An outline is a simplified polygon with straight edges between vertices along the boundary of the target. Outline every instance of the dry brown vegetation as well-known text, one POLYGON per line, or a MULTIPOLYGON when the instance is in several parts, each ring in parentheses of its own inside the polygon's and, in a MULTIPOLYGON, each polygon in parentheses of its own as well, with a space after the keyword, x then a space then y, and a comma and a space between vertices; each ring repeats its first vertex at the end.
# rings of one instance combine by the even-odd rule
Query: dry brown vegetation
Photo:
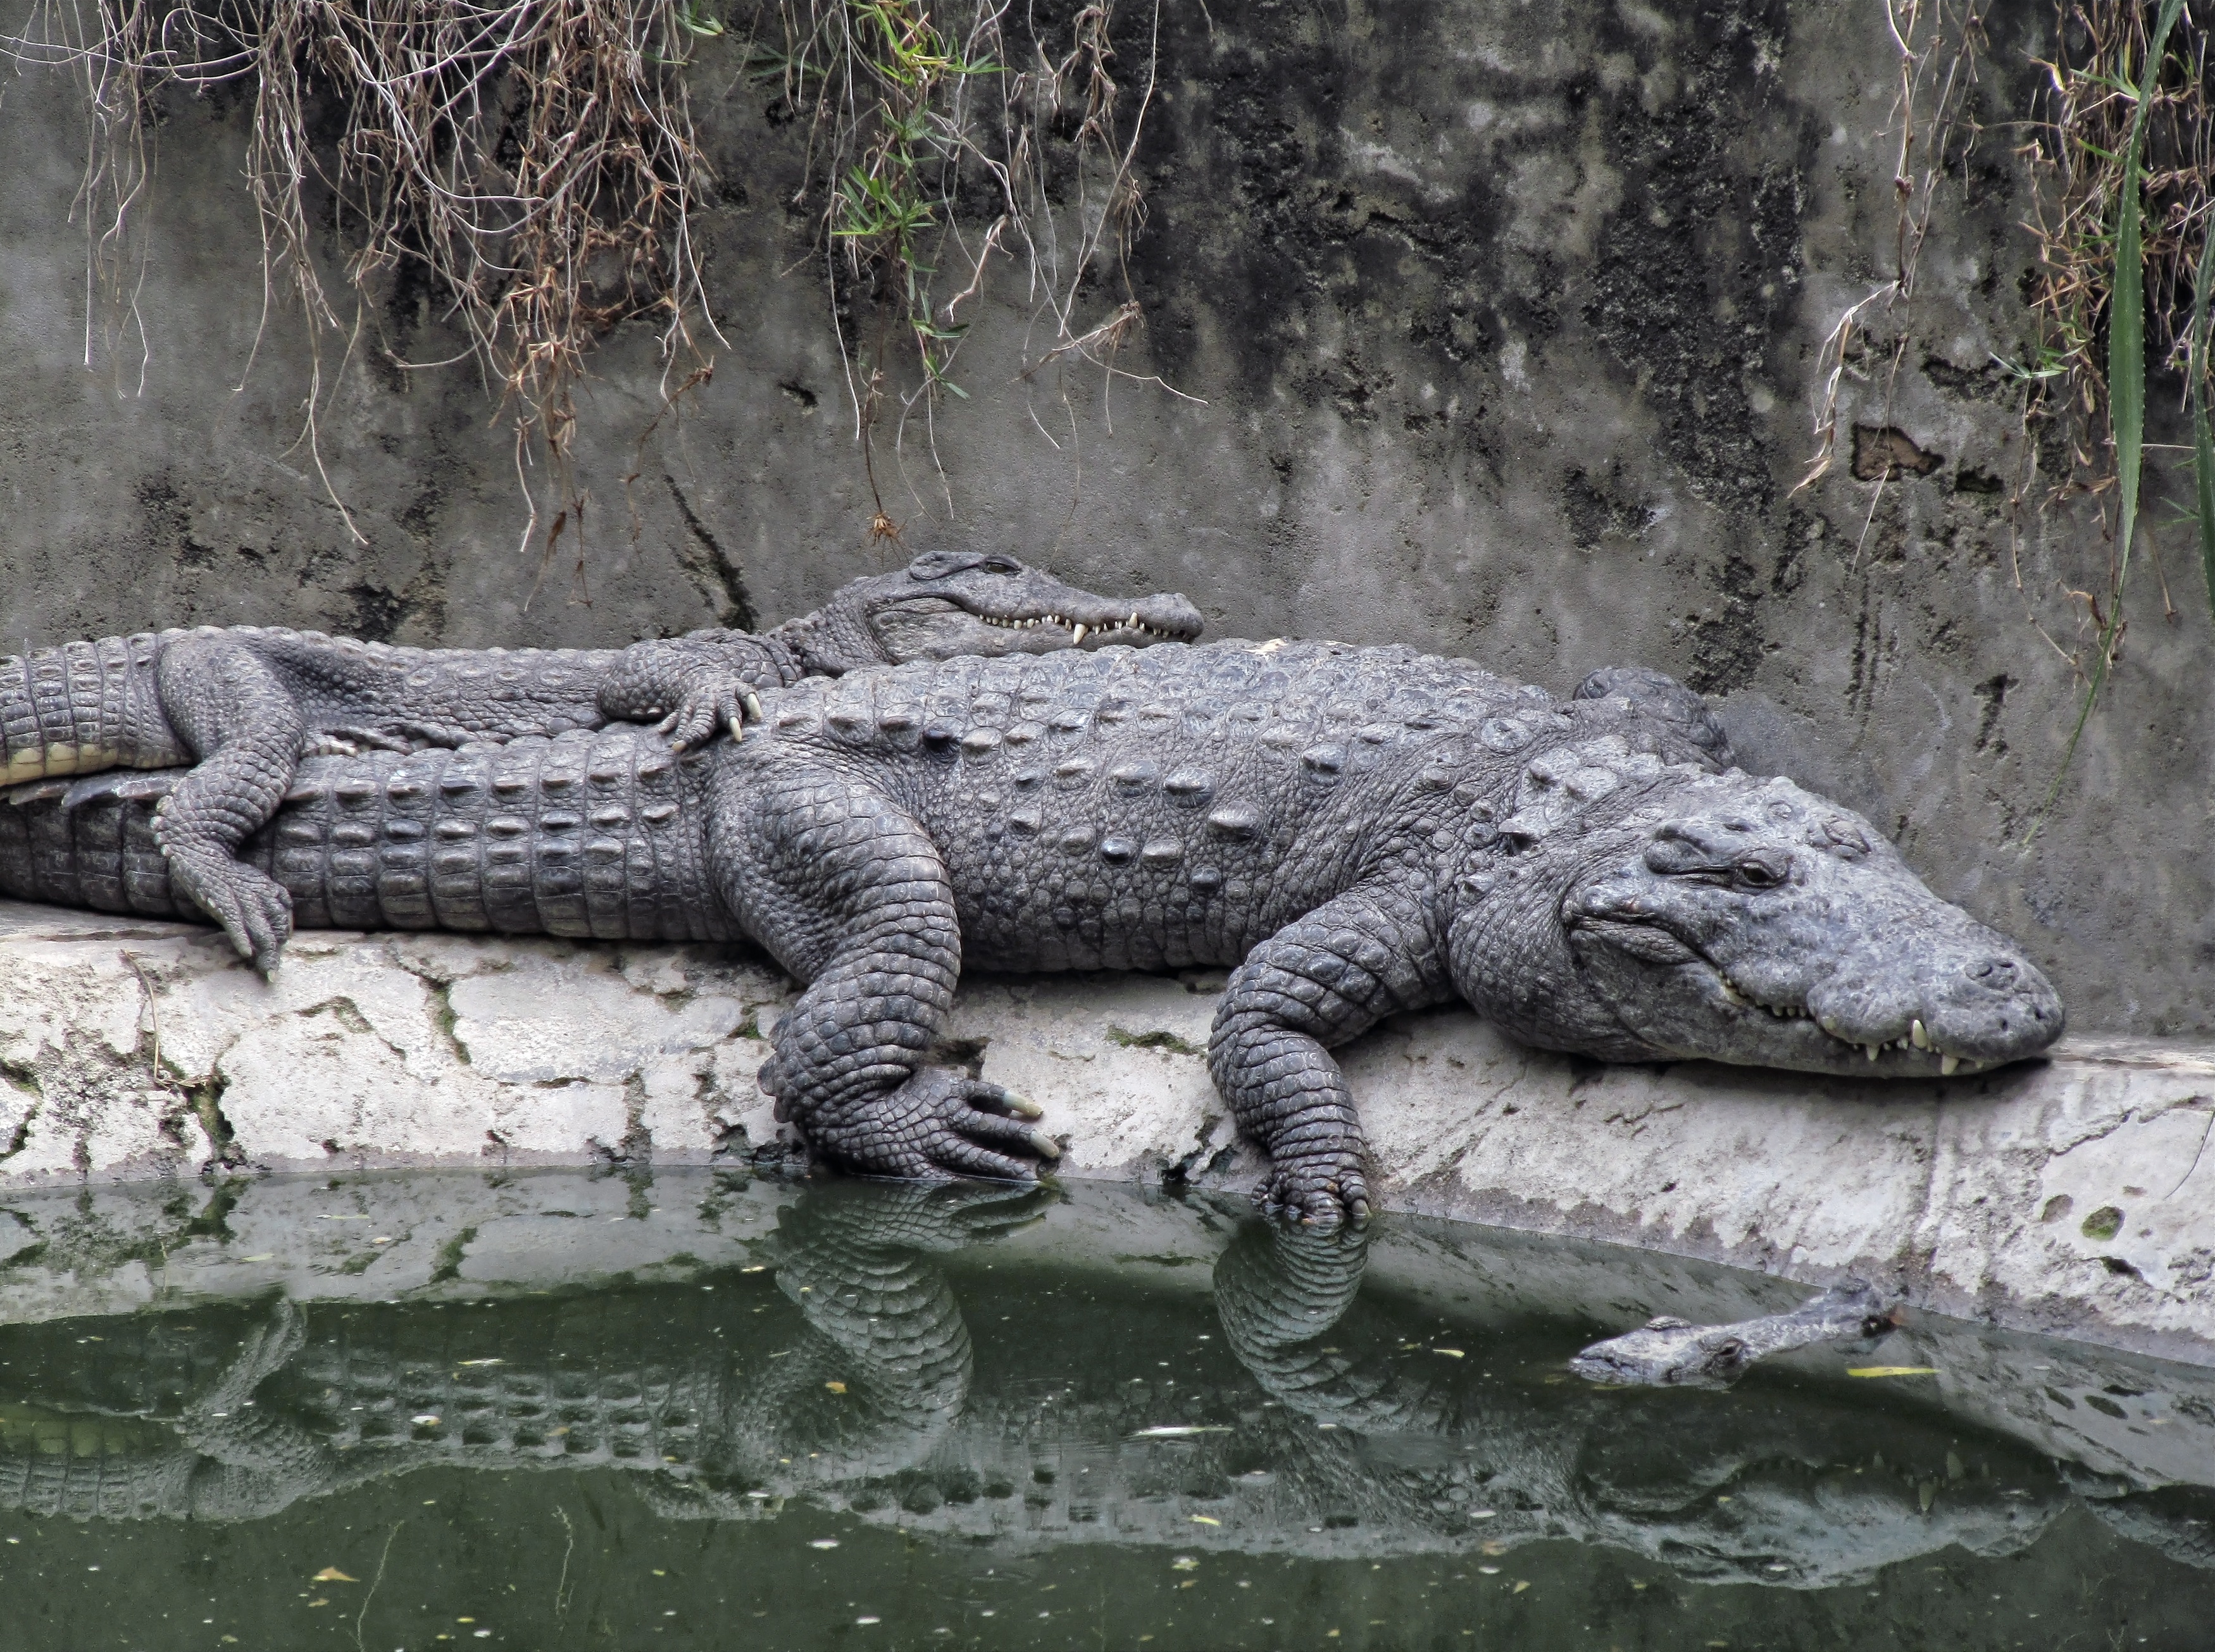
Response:
MULTIPOLYGON (((165 83, 202 92, 233 81, 250 88, 252 116, 246 173, 261 224, 264 322, 273 298, 289 294, 308 315, 316 347, 303 438, 322 472, 317 419, 326 386, 322 336, 329 329, 360 346, 365 296, 415 266, 511 419, 524 493, 539 516, 525 467, 535 456, 549 463, 557 505, 546 536, 549 548, 575 507, 567 468, 576 417, 574 393, 593 338, 626 319, 653 317, 673 366, 707 315, 690 236, 690 214, 708 180, 678 64, 693 32, 672 0, 101 0, 89 6, 50 0, 15 50, 20 58, 72 64, 83 76, 93 125, 80 209, 87 223, 95 285, 122 310, 135 284, 131 232, 150 183, 144 141, 150 95, 165 83), (328 211, 347 248, 343 275, 356 300, 347 318, 319 274, 311 215, 328 211), (335 142, 312 142, 310 123, 328 123, 335 107, 335 142)), ((451 364, 400 361, 408 370, 451 364)))
MULTIPOLYGON (((1017 269, 1033 303, 1034 373, 1085 362, 1117 378, 1116 352, 1138 320, 1121 258, 1143 211, 1132 159, 1153 92, 1157 0, 1135 84, 1126 85, 1110 39, 1114 0, 1090 0, 1052 29, 993 0, 759 0, 744 22, 717 17, 698 0, 45 0, 13 55, 77 69, 93 117, 80 211, 89 238, 88 357, 102 327, 114 346, 144 331, 134 302, 144 251, 135 236, 151 182, 145 145, 152 97, 170 83, 199 93, 238 82, 253 100, 246 171, 262 229, 263 319, 285 297, 309 317, 312 364, 301 439, 342 514, 324 464, 318 416, 348 357, 385 346, 371 319, 400 281, 414 282, 466 342, 449 360, 390 359, 404 370, 475 364, 512 425, 518 481, 548 561, 585 506, 569 473, 580 384, 593 341, 619 323, 647 318, 659 328, 667 399, 706 381, 719 338, 701 277, 695 216, 712 183, 689 105, 685 61, 706 40, 729 35, 752 80, 777 89, 787 113, 804 117, 805 180, 791 205, 809 209, 874 493, 873 431, 889 410, 896 444, 917 414, 926 432, 943 395, 967 395, 948 372, 996 262, 1017 269), (318 236, 336 229, 345 292, 328 289, 317 260, 318 236), (346 341, 334 371, 323 341, 346 341)), ((898 532, 879 497, 874 528, 898 532)))

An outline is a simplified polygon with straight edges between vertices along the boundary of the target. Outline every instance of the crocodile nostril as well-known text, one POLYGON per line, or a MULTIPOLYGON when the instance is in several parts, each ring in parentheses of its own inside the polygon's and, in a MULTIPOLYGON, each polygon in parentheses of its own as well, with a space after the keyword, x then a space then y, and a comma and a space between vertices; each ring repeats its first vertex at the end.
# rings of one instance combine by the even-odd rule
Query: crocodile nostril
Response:
POLYGON ((1994 991, 2007 991, 2015 985, 2018 971, 2014 961, 2003 958, 1987 958, 1968 965, 1967 971, 1969 977, 1979 985, 1994 991))

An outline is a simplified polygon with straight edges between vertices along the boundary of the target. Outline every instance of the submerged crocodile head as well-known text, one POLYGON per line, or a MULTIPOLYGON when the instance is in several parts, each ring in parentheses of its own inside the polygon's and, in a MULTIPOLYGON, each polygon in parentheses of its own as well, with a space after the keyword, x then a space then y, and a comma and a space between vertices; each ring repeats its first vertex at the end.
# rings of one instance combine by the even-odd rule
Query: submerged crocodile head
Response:
POLYGON ((1855 1077, 1938 1078, 2036 1055, 2061 1036, 2065 1016, 2056 992, 2017 945, 1930 892, 1868 821, 1789 782, 1620 756, 1620 742, 1607 741, 1550 761, 1552 811, 1527 804, 1501 826, 1494 872, 1463 877, 1451 933, 1456 977, 1472 1002, 1541 1045, 1620 1060, 1698 1058, 1855 1077))
POLYGON ((779 632, 801 653, 813 673, 832 676, 873 667, 970 655, 1046 654, 1071 647, 1193 640, 1202 632, 1201 616, 1181 594, 1160 593, 1136 598, 1105 597, 1072 586, 999 554, 934 552, 916 558, 903 570, 850 582, 819 611, 779 632))

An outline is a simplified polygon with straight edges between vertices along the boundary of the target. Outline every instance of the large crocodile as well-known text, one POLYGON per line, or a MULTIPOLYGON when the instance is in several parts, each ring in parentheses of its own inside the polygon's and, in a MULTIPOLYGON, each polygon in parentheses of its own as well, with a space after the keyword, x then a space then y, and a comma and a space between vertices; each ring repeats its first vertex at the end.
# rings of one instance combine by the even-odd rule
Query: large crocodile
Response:
POLYGON ((893 1527, 1012 1549, 1105 1543, 1370 1558, 1414 1552, 1503 1554, 1562 1539, 1611 1545, 1692 1580, 1805 1588, 1833 1586, 1953 1545, 1986 1556, 2022 1552, 2074 1508, 2201 1568, 2212 1564, 2201 1490, 2175 1507, 2052 1460, 2050 1444, 1905 1408, 1885 1413, 1881 1434, 1860 1398, 1814 1387, 1762 1405, 1699 1392, 1603 1393, 1523 1363, 1574 1328, 1524 1323, 1508 1337, 1463 1322, 1443 1359, 1434 1306, 1364 1292, 1365 1239, 1247 1222, 1215 1263, 1210 1303, 1181 1282, 1104 1331, 1094 1274, 964 1264, 960 1253, 1038 1213, 1037 1191, 856 1184, 810 1189, 779 1212, 768 1282, 726 1273, 691 1282, 445 1302, 207 1303, 166 1312, 0 1327, 0 1508, 80 1520, 242 1522, 437 1464, 500 1476, 567 1469, 624 1474, 662 1517, 758 1519, 790 1497, 893 1527))
POLYGON ((285 890, 236 859, 237 846, 274 812, 303 756, 371 748, 400 750, 598 727, 614 719, 653 721, 678 750, 701 743, 725 726, 737 737, 762 688, 871 667, 963 655, 1039 654, 1076 646, 1198 637, 1201 618, 1181 595, 1109 597, 1083 590, 1002 554, 929 553, 899 572, 849 583, 819 609, 760 634, 712 629, 612 649, 426 651, 279 628, 210 627, 98 639, 0 659, 0 776, 13 782, 107 770, 199 765, 173 792, 160 825, 160 842, 177 884, 265 974, 275 969, 292 920, 285 890))
MULTIPOLYGON (((1236 965, 1211 1038, 1211 1070, 1242 1127, 1273 1156, 1264 1202, 1316 1221, 1364 1215, 1371 1204, 1353 1098, 1329 1050, 1392 1013, 1459 998, 1525 1043, 1617 1062, 1700 1057, 1822 1073, 1930 1078, 2035 1055, 2060 1034, 2063 1010, 2046 981, 2015 945, 1930 893, 1867 821, 1785 780, 1721 771, 1672 724, 1617 696, 1564 701, 1406 650, 1270 642, 948 662, 801 683, 770 696, 771 737, 715 744, 680 761, 642 731, 309 762, 273 825, 245 847, 313 926, 437 927, 690 940, 751 937, 809 986, 776 1031, 762 1084, 825 1157, 875 1175, 1026 1177, 1055 1146, 1012 1112, 1033 1111, 998 1087, 927 1060, 962 964, 1012 970, 1236 965)), ((132 787, 102 780, 21 788, 0 814, 0 893, 120 911, 184 912, 132 787)))

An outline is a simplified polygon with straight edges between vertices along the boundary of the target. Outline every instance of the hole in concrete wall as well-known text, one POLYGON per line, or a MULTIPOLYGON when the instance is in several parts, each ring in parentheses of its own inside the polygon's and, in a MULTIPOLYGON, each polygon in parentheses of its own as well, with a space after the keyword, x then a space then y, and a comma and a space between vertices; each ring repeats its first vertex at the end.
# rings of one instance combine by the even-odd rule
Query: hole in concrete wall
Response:
POLYGON ((1904 474, 1927 476, 1944 463, 1944 456, 1922 448, 1897 426, 1856 425, 1854 429, 1851 473, 1856 479, 1867 481, 1897 479, 1904 474))

